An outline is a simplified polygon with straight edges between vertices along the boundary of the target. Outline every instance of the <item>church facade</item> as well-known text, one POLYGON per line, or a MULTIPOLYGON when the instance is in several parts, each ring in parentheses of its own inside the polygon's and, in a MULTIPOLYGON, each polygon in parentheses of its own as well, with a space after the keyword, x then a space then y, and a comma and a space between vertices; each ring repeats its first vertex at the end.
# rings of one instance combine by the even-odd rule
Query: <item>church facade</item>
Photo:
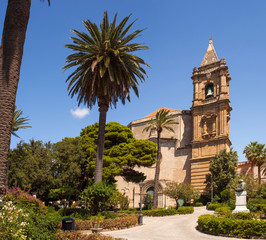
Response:
MULTIPOLYGON (((193 69, 193 74, 191 78, 193 82, 193 98, 191 110, 178 110, 165 108, 163 109, 168 110, 171 117, 177 124, 170 126, 174 129, 174 133, 164 130, 161 136, 161 146, 162 154, 159 187, 158 207, 174 206, 174 201, 163 195, 163 189, 167 182, 172 181, 190 183, 202 192, 205 190, 205 176, 209 171, 209 160, 224 149, 229 150, 231 145, 230 138, 230 112, 231 110, 229 96, 229 82, 230 80, 228 68, 224 59, 219 60, 214 48, 212 39, 210 39, 207 50, 200 66, 193 69)), ((132 121, 128 126, 132 131, 136 139, 147 139, 156 142, 157 133, 154 129, 149 132, 143 131, 147 124, 156 114, 162 108, 140 119, 132 121)), ((140 194, 140 188, 138 184, 125 182, 122 177, 117 177, 117 188, 128 197, 130 201, 130 207, 138 207, 140 194)), ((153 192, 155 169, 155 165, 149 168, 142 167, 135 169, 142 172, 146 175, 142 190, 143 195, 153 192)))

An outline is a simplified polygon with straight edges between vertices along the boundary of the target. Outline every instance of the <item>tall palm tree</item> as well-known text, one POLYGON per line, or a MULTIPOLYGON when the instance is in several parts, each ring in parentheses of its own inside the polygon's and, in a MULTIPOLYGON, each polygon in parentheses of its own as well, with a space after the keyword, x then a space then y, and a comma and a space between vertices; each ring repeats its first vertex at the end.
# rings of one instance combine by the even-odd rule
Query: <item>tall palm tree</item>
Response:
POLYGON ((26 33, 30 12, 31 0, 8 0, 8 3, 5 18, 4 26, 2 34, 2 39, 0 47, 0 119, 0 196, 4 194, 7 186, 8 159, 8 155, 10 144, 11 133, 13 112, 15 104, 16 95, 19 78, 24 45, 26 33))
POLYGON ((161 156, 161 146, 160 142, 161 136, 162 131, 165 129, 171 132, 174 132, 174 129, 170 126, 178 123, 171 119, 171 116, 169 115, 169 111, 164 109, 160 109, 156 114, 155 118, 151 120, 147 123, 147 125, 143 130, 143 132, 155 129, 157 133, 157 159, 155 172, 154 183, 154 187, 153 204, 152 208, 156 210, 158 203, 158 199, 159 179, 160 172, 161 156))
POLYGON ((244 149, 243 153, 246 154, 246 158, 247 158, 250 163, 251 161, 252 166, 258 166, 258 171, 259 185, 261 182, 261 167, 264 163, 265 165, 266 157, 266 151, 265 144, 260 144, 256 141, 257 142, 252 142, 244 148, 244 149))
POLYGON ((139 85, 138 80, 145 81, 143 74, 147 76, 145 71, 141 65, 149 66, 142 59, 130 53, 139 50, 147 49, 147 47, 137 43, 131 43, 144 29, 136 31, 128 35, 127 34, 131 28, 135 21, 125 27, 131 15, 126 17, 118 24, 116 24, 117 13, 114 17, 113 21, 109 23, 107 12, 105 12, 102 22, 99 27, 94 23, 89 20, 83 22, 83 23, 89 34, 73 30, 72 31, 77 37, 72 37, 73 43, 65 46, 75 52, 66 58, 67 63, 64 67, 64 71, 72 67, 77 67, 67 79, 70 98, 77 94, 78 106, 82 103, 86 104, 90 109, 97 101, 99 109, 99 128, 95 175, 95 183, 102 181, 102 173, 105 129, 106 120, 106 116, 109 106, 116 107, 116 104, 120 99, 124 105, 127 98, 130 101, 129 93, 132 88, 134 92, 139 97, 138 88, 139 85))
POLYGON ((15 133, 20 129, 32 128, 31 127, 31 126, 26 124, 28 124, 29 117, 21 117, 23 113, 23 111, 19 109, 18 110, 16 105, 15 108, 13 116, 12 127, 11 134, 19 138, 21 138, 15 133))

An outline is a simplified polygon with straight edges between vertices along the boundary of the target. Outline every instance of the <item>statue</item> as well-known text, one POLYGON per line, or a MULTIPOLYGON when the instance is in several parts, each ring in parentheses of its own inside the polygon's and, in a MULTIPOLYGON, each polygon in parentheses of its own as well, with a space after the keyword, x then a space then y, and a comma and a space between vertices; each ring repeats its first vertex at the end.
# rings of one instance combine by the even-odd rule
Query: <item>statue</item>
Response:
POLYGON ((234 210, 233 209, 233 213, 242 212, 248 213, 249 211, 246 207, 246 194, 247 196, 246 189, 246 184, 241 178, 237 187, 238 188, 234 188, 236 196, 236 206, 234 210))
POLYGON ((239 180, 239 184, 237 188, 234 188, 235 191, 238 192, 246 191, 246 186, 245 182, 241 179, 239 180))

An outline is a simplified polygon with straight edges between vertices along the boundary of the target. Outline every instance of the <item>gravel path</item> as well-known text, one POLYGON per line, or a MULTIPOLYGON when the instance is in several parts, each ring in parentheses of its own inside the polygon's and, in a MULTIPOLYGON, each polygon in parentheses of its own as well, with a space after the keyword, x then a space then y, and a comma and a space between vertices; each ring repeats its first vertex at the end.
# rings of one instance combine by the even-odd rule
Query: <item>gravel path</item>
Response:
POLYGON ((117 231, 103 232, 103 234, 110 235, 114 237, 123 238, 130 240, 215 240, 227 240, 240 239, 236 238, 220 237, 206 234, 200 232, 196 230, 197 222, 198 217, 203 214, 209 214, 214 212, 208 210, 204 207, 196 207, 193 214, 183 215, 179 215, 163 217, 144 217, 143 221, 144 225, 122 230, 117 231))

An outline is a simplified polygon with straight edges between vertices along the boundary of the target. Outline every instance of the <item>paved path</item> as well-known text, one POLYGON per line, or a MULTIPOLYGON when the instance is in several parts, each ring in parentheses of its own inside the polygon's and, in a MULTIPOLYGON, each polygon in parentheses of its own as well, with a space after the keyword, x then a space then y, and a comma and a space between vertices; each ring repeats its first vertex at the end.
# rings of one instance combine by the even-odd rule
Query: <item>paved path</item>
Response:
POLYGON ((205 234, 200 232, 196 230, 197 222, 198 217, 203 214, 209 214, 213 212, 208 210, 204 207, 196 207, 193 214, 183 215, 179 215, 163 217, 144 217, 143 221, 144 225, 122 230, 117 231, 103 232, 103 234, 111 235, 111 236, 119 238, 124 238, 130 240, 215 240, 227 240, 240 239, 238 238, 233 238, 221 237, 205 234))

